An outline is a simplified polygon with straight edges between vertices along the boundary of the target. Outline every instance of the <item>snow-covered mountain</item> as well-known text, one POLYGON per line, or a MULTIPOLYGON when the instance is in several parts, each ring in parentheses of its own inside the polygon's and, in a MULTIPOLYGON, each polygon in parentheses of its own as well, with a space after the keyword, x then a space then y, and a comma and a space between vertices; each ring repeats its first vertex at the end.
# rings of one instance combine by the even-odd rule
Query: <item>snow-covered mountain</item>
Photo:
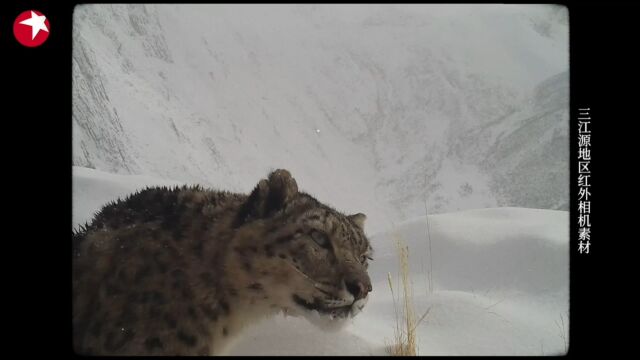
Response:
POLYGON ((411 249, 410 268, 417 314, 431 309, 419 330, 420 355, 528 355, 561 354, 567 350, 568 268, 568 212, 522 208, 567 210, 569 194, 568 83, 568 15, 565 7, 546 5, 91 5, 76 6, 73 27, 73 226, 86 222, 101 205, 146 186, 194 183, 246 193, 273 168, 288 168, 303 190, 347 213, 364 212, 368 217, 365 227, 376 253, 370 268, 374 291, 366 308, 343 333, 326 334, 300 319, 273 318, 251 328, 232 350, 234 355, 271 354, 383 355, 396 323, 386 274, 397 274, 398 262, 393 237, 402 237, 411 249))
POLYGON ((345 212, 367 212, 371 229, 385 229, 392 222, 425 213, 425 202, 429 213, 498 206, 568 209, 568 30, 566 8, 548 5, 169 5, 79 5, 74 11, 73 72, 73 165, 114 173, 144 175, 181 182, 195 182, 245 193, 272 168, 289 168, 302 188, 345 212))

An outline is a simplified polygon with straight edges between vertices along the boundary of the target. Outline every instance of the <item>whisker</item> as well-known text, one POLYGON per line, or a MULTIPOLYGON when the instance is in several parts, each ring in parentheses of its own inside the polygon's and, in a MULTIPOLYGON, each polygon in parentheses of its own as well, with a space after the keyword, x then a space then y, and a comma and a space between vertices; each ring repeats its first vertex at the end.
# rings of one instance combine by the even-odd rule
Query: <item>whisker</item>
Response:
POLYGON ((318 286, 318 284, 314 284, 314 287, 319 291, 328 296, 332 296, 334 295, 330 292, 323 289, 318 286))
POLYGON ((315 288, 321 292, 327 295, 333 295, 329 292, 321 288, 319 283, 314 280, 308 275, 303 272, 294 266, 290 263, 286 261, 284 262, 301 275, 308 281, 312 283, 315 288))

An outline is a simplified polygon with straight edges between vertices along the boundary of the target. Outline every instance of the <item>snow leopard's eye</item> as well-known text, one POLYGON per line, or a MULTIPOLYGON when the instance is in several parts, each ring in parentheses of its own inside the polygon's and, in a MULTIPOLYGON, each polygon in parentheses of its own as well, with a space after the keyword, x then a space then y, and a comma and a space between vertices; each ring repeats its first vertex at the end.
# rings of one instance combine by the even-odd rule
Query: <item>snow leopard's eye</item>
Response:
POLYGON ((315 230, 311 233, 311 238, 320 246, 326 248, 329 246, 329 240, 326 234, 322 232, 315 230))

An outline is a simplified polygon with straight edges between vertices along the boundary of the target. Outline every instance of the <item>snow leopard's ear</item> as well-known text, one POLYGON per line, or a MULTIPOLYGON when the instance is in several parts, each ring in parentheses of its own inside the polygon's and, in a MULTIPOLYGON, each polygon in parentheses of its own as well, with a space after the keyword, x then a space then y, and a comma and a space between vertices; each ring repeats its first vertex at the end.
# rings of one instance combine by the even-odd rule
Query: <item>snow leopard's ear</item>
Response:
POLYGON ((261 179, 241 208, 236 219, 235 225, 239 226, 252 220, 267 217, 280 210, 297 195, 298 191, 297 183, 288 170, 279 169, 270 173, 267 179, 261 179))
MULTIPOLYGON (((268 190, 264 211, 266 216, 281 209, 297 195, 298 191, 298 187, 296 182, 288 170, 279 169, 270 173, 267 180, 268 190)), ((261 180, 262 183, 265 180, 261 180)))
POLYGON ((362 213, 356 213, 358 214, 349 215, 348 218, 361 229, 364 229, 364 223, 366 219, 366 215, 362 213))

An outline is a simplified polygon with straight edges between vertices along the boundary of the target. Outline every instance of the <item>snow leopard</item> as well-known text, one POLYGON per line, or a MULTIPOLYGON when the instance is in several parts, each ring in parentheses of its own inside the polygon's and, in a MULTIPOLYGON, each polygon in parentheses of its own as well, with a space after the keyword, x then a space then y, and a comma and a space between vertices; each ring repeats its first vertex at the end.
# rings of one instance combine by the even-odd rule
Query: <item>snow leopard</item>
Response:
POLYGON ((72 312, 73 346, 76 353, 90 355, 214 355, 227 353, 231 343, 246 326, 278 313, 304 317, 326 329, 338 328, 362 310, 372 289, 368 266, 373 250, 364 231, 365 214, 346 215, 302 192, 289 171, 280 168, 261 179, 249 195, 203 188, 199 186, 148 187, 103 206, 88 223, 72 231, 72 312))

